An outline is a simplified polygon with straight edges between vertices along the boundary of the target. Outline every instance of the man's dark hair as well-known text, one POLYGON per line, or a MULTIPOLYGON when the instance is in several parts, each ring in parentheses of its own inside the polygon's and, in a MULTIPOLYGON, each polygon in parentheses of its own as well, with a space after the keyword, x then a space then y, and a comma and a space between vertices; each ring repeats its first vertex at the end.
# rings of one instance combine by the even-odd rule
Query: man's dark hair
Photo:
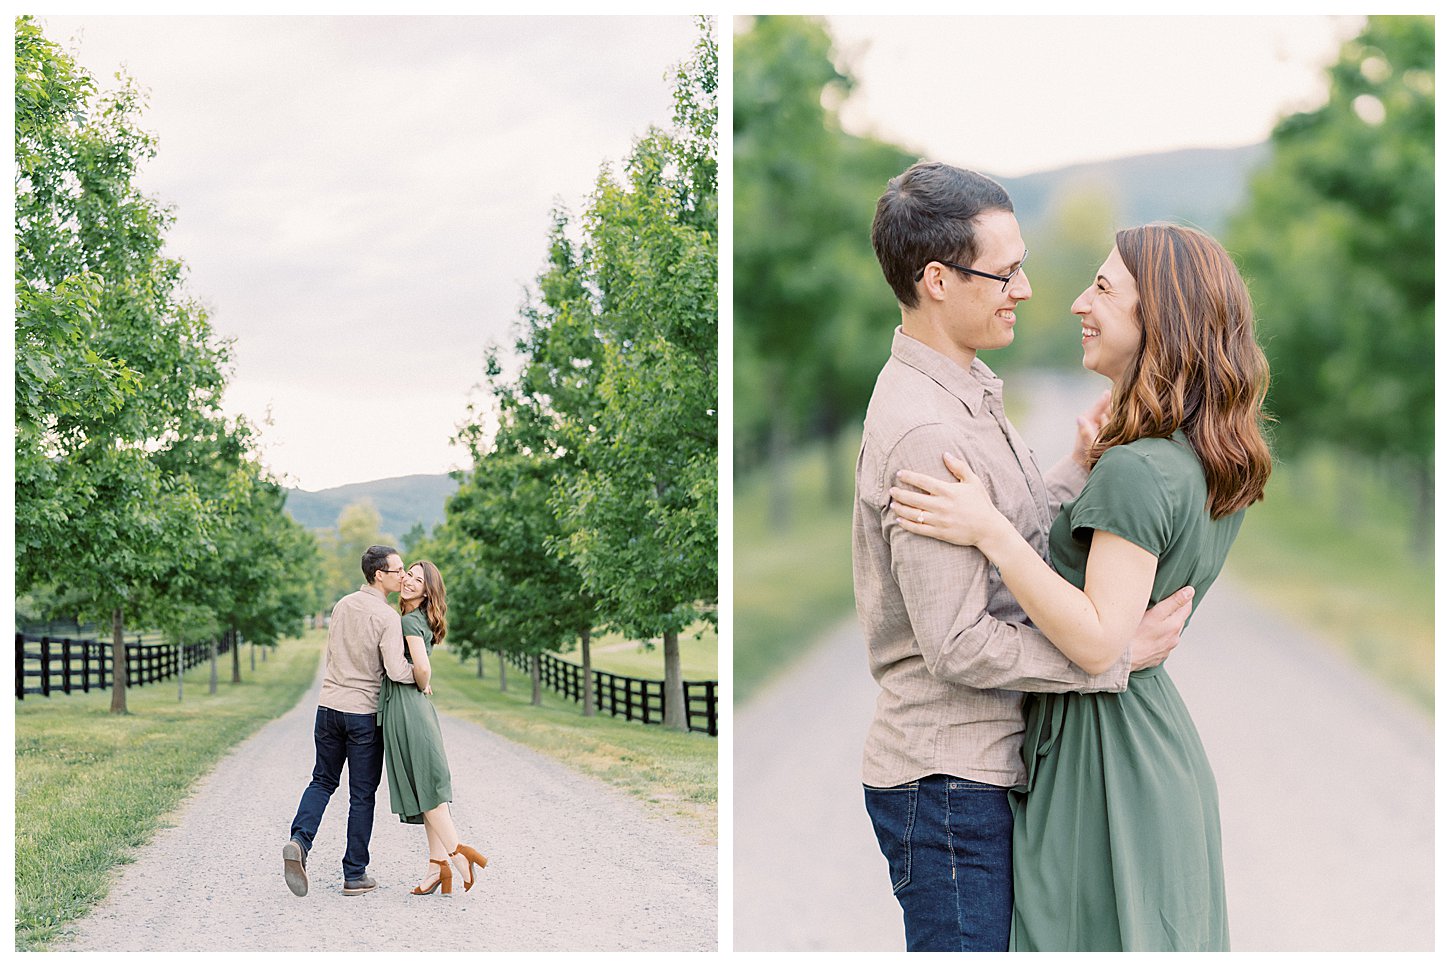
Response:
POLYGON ((367 584, 372 585, 377 571, 385 569, 388 557, 399 553, 394 547, 380 545, 373 545, 366 550, 361 559, 361 568, 367 584))
POLYGON ((949 260, 970 266, 977 256, 974 220, 984 213, 995 211, 1014 212, 1010 196, 1000 184, 981 174, 942 163, 922 161, 891 180, 878 202, 871 232, 872 243, 884 275, 900 303, 907 308, 917 307, 916 274, 932 260, 949 260))

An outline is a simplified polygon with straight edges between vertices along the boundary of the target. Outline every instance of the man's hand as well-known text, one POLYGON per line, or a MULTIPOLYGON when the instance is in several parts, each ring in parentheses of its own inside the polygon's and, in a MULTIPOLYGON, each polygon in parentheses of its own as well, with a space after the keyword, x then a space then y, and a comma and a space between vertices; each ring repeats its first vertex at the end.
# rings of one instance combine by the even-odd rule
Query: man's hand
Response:
POLYGON ((1111 400, 1111 390, 1105 390, 1092 406, 1077 416, 1077 430, 1071 455, 1074 461, 1086 469, 1088 452, 1095 441, 1107 417, 1111 400))
POLYGON ((1177 645, 1184 624, 1190 615, 1194 589, 1190 587, 1184 587, 1161 601, 1146 612, 1128 645, 1132 659, 1131 669, 1135 671, 1161 664, 1177 645))

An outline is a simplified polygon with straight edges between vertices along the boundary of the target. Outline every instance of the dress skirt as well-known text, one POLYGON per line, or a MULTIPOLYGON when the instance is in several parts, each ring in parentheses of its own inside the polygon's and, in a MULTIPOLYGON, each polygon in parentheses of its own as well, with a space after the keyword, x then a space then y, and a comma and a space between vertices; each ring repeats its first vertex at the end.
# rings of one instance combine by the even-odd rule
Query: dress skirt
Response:
POLYGON ((452 800, 451 779, 436 711, 430 698, 411 684, 402 684, 384 679, 379 706, 379 719, 382 726, 391 811, 399 816, 402 823, 419 824, 423 822, 423 813, 452 800))
POLYGON ((1228 929, 1216 784, 1196 729, 1169 675, 1161 666, 1132 673, 1124 693, 1041 694, 1029 696, 1023 750, 1028 776, 1025 786, 1012 789, 1014 900, 1010 949, 1030 951, 1227 951, 1228 929))

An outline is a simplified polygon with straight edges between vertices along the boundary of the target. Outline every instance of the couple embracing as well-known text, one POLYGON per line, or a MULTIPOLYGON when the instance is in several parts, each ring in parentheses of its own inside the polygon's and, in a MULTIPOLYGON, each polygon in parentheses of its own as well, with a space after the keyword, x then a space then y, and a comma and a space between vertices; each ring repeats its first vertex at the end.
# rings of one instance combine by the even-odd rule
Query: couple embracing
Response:
POLYGON ((1012 343, 1016 304, 1031 297, 1025 245, 1006 190, 983 175, 937 163, 919 163, 891 181, 877 205, 871 240, 903 317, 868 408, 856 479, 853 545, 855 592, 879 694, 862 764, 865 802, 904 915, 907 947, 913 950, 1225 950, 1228 937, 1216 785, 1198 734, 1163 664, 1193 609, 1216 579, 1249 505, 1262 498, 1272 462, 1260 428, 1269 370, 1254 337, 1249 293, 1221 245, 1197 230, 1162 223, 1124 230, 1071 311, 1081 319, 1083 366, 1112 380, 1112 391, 1080 418, 1074 450, 1044 475, 1004 412, 1001 382, 977 355, 1012 343))
POLYGON ((315 764, 310 784, 305 788, 283 853, 285 882, 296 896, 308 893, 307 857, 328 802, 338 786, 344 762, 349 771, 349 809, 345 852, 342 859, 344 896, 374 891, 378 883, 367 871, 377 789, 386 760, 392 811, 405 823, 425 826, 429 859, 423 880, 412 890, 412 894, 451 893, 455 864, 466 892, 487 860, 470 846, 459 842, 449 807, 452 800, 451 777, 432 700, 430 652, 446 636, 446 589, 435 565, 422 560, 405 569, 400 554, 392 547, 373 545, 360 558, 365 584, 337 602, 331 614, 324 675, 314 727, 315 764), (397 592, 401 617, 386 598, 397 592))

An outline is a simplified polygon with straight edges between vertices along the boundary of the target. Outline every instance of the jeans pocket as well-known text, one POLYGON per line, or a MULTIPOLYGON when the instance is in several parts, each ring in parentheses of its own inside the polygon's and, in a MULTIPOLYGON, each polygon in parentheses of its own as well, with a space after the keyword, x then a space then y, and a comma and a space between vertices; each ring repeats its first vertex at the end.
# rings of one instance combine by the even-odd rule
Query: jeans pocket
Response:
POLYGON ((872 821, 881 851, 887 861, 893 894, 898 893, 911 882, 911 843, 918 798, 918 787, 916 781, 902 786, 884 788, 863 786, 867 811, 872 821))

